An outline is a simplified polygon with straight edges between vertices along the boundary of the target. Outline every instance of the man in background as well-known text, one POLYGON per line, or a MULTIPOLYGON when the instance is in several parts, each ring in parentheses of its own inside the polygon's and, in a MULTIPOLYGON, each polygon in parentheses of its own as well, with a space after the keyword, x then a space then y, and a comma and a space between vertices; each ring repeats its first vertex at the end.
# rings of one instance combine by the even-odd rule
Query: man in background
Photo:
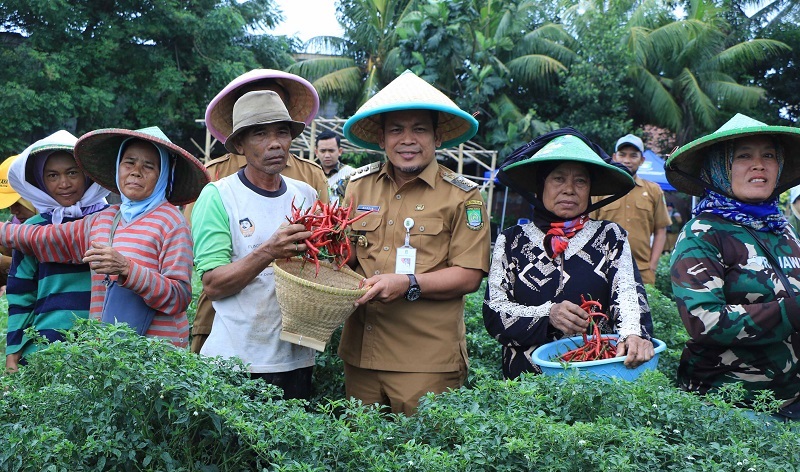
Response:
POLYGON ((325 174, 328 183, 329 199, 331 203, 338 201, 343 196, 350 175, 354 172, 354 168, 348 165, 341 163, 340 159, 343 152, 341 145, 341 138, 335 132, 326 130, 317 135, 315 143, 315 153, 325 174))
MULTIPOLYGON (((655 284, 655 274, 658 263, 666 242, 666 229, 671 223, 663 192, 658 184, 637 177, 637 171, 644 162, 644 146, 642 140, 633 134, 628 134, 618 140, 612 157, 614 161, 624 165, 633 176, 636 185, 627 195, 593 212, 590 216, 594 219, 610 220, 618 224, 627 231, 633 255, 644 284, 655 284)), ((592 197, 593 202, 605 197, 592 197)))

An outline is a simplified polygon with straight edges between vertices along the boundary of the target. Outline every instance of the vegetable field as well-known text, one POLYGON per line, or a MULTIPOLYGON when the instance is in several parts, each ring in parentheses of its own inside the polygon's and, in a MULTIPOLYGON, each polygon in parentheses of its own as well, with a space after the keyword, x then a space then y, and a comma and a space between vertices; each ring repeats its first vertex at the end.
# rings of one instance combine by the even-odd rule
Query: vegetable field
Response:
MULTIPOLYGON (((657 371, 648 372, 636 382, 584 380, 578 377, 527 376, 517 381, 500 380, 498 344, 485 333, 481 315, 482 291, 468 297, 467 326, 471 365, 468 385, 459 390, 424 398, 418 413, 410 418, 390 416, 343 398, 342 366, 334 354, 339 334, 318 358, 315 376, 316 397, 310 403, 271 400, 274 389, 246 379, 236 371, 243 366, 230 362, 213 362, 162 343, 135 336, 128 329, 85 322, 75 330, 69 343, 53 345, 30 358, 30 364, 17 374, 0 378, 4 393, 0 401, 0 470, 100 471, 105 470, 212 471, 268 470, 273 471, 510 471, 539 470, 562 471, 640 471, 644 470, 707 471, 791 471, 799 469, 800 435, 765 414, 748 415, 730 405, 742 392, 736 387, 704 399, 678 390, 673 384, 681 342, 686 338, 671 299, 648 287, 657 337, 668 343, 657 371)), ((759 409, 767 410, 775 405, 766 395, 759 409)))

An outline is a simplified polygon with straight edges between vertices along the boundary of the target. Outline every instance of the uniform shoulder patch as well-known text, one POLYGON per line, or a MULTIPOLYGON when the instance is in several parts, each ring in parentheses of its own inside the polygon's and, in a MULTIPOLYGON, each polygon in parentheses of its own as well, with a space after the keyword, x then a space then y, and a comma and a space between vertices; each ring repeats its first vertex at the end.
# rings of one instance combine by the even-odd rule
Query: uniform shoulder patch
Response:
POLYGON ((368 175, 378 172, 382 168, 383 162, 374 162, 358 168, 350 175, 349 179, 351 182, 359 179, 368 175))
POLYGON ((302 164, 310 165, 317 168, 322 169, 321 165, 318 163, 314 161, 304 158, 302 158, 294 154, 290 155, 298 162, 302 164))
POLYGON ((231 153, 226 153, 226 154, 211 160, 204 164, 206 168, 230 160, 232 156, 231 153))
POLYGON ((478 184, 466 178, 461 175, 454 172, 444 171, 446 172, 442 172, 442 178, 447 182, 459 188, 464 191, 470 191, 478 187, 478 184))

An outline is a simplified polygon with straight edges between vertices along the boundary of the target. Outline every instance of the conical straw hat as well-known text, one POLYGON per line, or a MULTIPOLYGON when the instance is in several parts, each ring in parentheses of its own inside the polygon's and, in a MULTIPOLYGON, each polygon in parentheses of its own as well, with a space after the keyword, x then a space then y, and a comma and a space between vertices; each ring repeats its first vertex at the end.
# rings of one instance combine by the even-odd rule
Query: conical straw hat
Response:
POLYGON ((701 180, 700 175, 706 156, 707 148, 719 142, 751 136, 764 135, 771 135, 780 140, 785 151, 785 159, 782 172, 773 195, 777 195, 800 183, 800 129, 786 126, 771 126, 741 114, 737 114, 715 132, 697 139, 681 147, 668 158, 665 167, 665 172, 668 182, 679 191, 696 196, 702 196, 708 185, 701 180))
POLYGON ((501 165, 498 172, 504 174, 513 190, 522 189, 522 193, 532 191, 541 164, 549 162, 577 162, 586 165, 590 172, 591 178, 590 195, 600 196, 605 195, 616 195, 623 196, 633 188, 635 184, 632 176, 622 169, 606 162, 582 140, 575 136, 568 134, 554 138, 538 151, 528 158, 514 162, 507 166, 501 165))
POLYGON ((188 204, 196 200, 201 190, 210 180, 203 164, 181 147, 171 142, 167 136, 156 126, 137 130, 131 130, 111 128, 92 131, 81 136, 75 145, 74 157, 77 163, 91 179, 112 192, 119 194, 116 179, 116 161, 121 144, 128 138, 135 137, 164 147, 169 154, 177 158, 171 192, 167 199, 174 205, 188 204))
POLYGON ((343 130, 346 138, 358 146, 379 151, 378 139, 382 132, 381 113, 406 110, 430 110, 439 112, 437 128, 442 138, 442 148, 452 147, 467 141, 475 135, 478 129, 478 122, 473 116, 462 110, 444 94, 409 70, 407 70, 371 98, 345 123, 343 130))

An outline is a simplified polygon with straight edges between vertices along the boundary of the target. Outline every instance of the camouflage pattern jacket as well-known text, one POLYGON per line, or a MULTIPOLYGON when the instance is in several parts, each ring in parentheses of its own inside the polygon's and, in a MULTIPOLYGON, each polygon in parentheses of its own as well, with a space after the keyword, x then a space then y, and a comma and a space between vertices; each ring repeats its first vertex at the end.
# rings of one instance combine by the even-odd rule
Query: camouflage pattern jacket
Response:
MULTIPOLYGON (((800 397, 800 365, 797 358, 800 353, 800 306, 797 298, 789 297, 761 248, 746 229, 739 225, 708 213, 704 213, 689 221, 684 227, 671 258, 671 273, 673 289, 680 315, 690 337, 683 351, 678 372, 678 383, 687 390, 705 393, 727 383, 742 382, 749 393, 745 403, 752 401, 757 390, 771 389, 777 398, 790 401, 800 397)), ((772 252, 796 292, 800 289, 800 242, 790 226, 781 235, 758 231, 758 236, 772 252)))

